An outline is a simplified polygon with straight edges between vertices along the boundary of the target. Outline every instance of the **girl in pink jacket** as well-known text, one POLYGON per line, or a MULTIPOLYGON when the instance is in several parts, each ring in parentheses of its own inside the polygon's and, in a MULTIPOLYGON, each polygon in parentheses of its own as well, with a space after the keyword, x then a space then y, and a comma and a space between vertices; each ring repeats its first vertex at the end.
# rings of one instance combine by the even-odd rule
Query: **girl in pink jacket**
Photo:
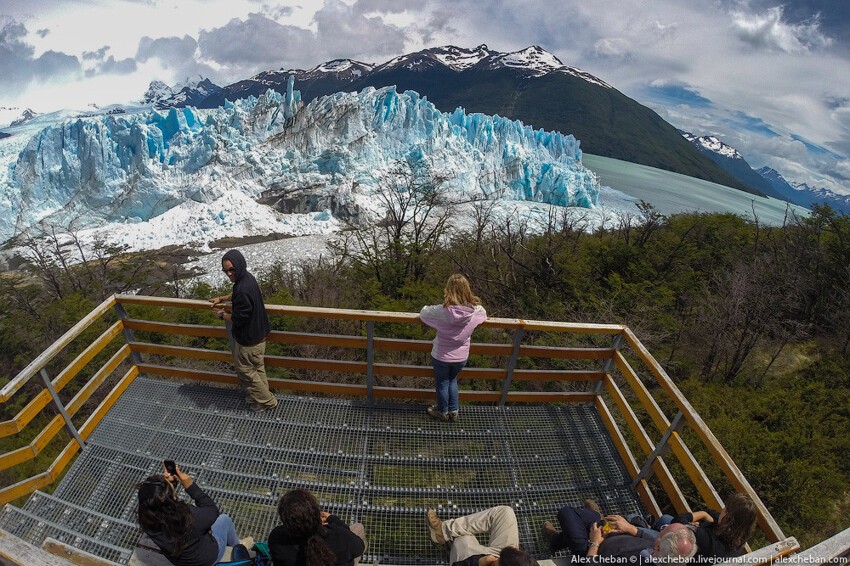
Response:
POLYGON ((427 412, 432 418, 442 421, 457 421, 459 407, 457 377, 467 361, 472 333, 475 328, 487 319, 487 315, 479 298, 472 293, 468 280, 461 273, 450 276, 445 287, 443 305, 424 306, 419 315, 422 322, 437 331, 431 354, 434 371, 437 405, 428 407, 427 412))

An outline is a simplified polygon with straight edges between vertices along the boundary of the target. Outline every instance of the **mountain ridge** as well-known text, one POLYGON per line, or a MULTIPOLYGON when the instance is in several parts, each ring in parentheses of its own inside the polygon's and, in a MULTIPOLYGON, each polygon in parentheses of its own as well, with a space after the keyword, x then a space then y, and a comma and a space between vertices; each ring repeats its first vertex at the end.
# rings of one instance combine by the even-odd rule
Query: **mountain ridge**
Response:
POLYGON ((681 137, 676 129, 653 111, 621 93, 601 79, 585 71, 564 65, 555 56, 536 45, 511 53, 495 52, 483 44, 473 49, 447 46, 426 49, 400 56, 378 65, 343 59, 324 63, 306 71, 297 69, 266 71, 224 87, 201 102, 199 108, 212 108, 248 96, 260 96, 266 89, 283 90, 288 76, 294 76, 305 102, 337 92, 359 91, 368 87, 396 86, 399 92, 412 90, 429 99, 441 112, 453 112, 458 106, 468 112, 502 116, 537 128, 571 134, 581 141, 583 151, 672 171, 761 195, 761 191, 746 184, 724 170, 681 137))

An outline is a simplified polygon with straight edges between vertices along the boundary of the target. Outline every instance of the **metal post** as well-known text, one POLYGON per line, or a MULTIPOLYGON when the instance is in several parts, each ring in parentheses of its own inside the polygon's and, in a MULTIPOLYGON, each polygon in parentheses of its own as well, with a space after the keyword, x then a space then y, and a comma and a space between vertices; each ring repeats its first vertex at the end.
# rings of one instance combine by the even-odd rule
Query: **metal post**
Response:
MULTIPOLYGON (((129 344, 136 341, 135 340, 133 331, 125 326, 122 331, 126 343, 129 344)), ((126 320, 129 318, 122 304, 117 302, 115 303, 115 310, 121 320, 126 320)), ((133 361, 134 365, 139 365, 143 363, 141 356, 137 351, 131 351, 131 358, 133 361)))
POLYGON ((509 388, 512 380, 512 376, 516 366, 522 338, 524 337, 525 331, 522 327, 515 331, 513 339, 513 348, 512 353, 507 365, 506 376, 502 388, 502 395, 498 406, 503 406, 506 404, 509 388))
MULTIPOLYGON (((622 333, 615 335, 611 348, 616 352, 618 352, 622 346, 624 339, 622 333)), ((614 361, 613 356, 604 361, 602 369, 603 373, 609 374, 614 361)), ((598 380, 594 386, 594 393, 601 394, 603 387, 603 380, 598 380)))
POLYGON ((643 480, 648 479, 653 475, 652 465, 656 459, 665 455, 669 449, 669 440, 674 432, 679 433, 686 422, 683 414, 680 410, 674 418, 667 430, 646 462, 631 484, 633 489, 643 480))
POLYGON ((371 404, 373 400, 374 372, 374 321, 367 321, 367 393, 367 402, 371 404))
POLYGON ((85 444, 78 431, 74 425, 64 406, 59 398, 50 378, 45 369, 41 368, 40 372, 46 388, 49 392, 52 398, 54 406, 64 419, 66 428, 71 435, 78 443, 81 448, 85 448, 85 444))

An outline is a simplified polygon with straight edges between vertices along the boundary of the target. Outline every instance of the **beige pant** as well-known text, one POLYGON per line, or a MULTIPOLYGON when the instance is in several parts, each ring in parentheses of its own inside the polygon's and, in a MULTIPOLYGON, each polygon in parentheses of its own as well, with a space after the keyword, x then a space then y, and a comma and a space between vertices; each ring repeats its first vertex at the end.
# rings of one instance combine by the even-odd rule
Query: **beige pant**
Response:
POLYGON ((251 401, 259 406, 271 408, 277 406, 277 399, 270 392, 264 365, 264 354, 266 346, 266 341, 252 346, 244 346, 235 341, 233 353, 235 371, 241 386, 246 392, 251 401))
POLYGON ((508 506, 497 506, 474 514, 447 520, 442 522, 443 534, 447 541, 452 541, 450 553, 450 563, 458 562, 475 555, 484 554, 498 556, 503 548, 509 546, 519 548, 519 541, 517 520, 512 508, 508 506), (489 547, 482 546, 474 535, 489 533, 489 547))

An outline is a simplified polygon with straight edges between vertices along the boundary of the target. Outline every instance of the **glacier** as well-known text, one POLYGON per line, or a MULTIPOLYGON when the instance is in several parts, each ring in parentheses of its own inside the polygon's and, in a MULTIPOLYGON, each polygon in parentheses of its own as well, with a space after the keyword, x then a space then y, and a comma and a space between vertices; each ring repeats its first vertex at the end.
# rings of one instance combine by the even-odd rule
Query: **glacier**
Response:
POLYGON ((195 243, 204 245, 223 224, 231 227, 226 235, 245 234, 261 229, 282 233, 325 233, 338 227, 335 217, 364 221, 382 214, 372 195, 387 183, 387 177, 401 162, 446 179, 444 189, 456 202, 483 199, 523 200, 562 206, 593 208, 598 202, 600 186, 596 176, 582 165, 580 143, 571 135, 544 131, 498 116, 467 113, 461 108, 445 114, 414 91, 399 93, 392 87, 329 95, 304 104, 291 76, 285 94, 270 90, 258 98, 248 97, 208 111, 190 107, 78 118, 50 125, 36 132, 0 177, 0 242, 33 228, 57 227, 66 230, 85 230, 107 225, 132 227, 172 217, 170 227, 180 222, 179 209, 197 225, 191 234, 195 243), (250 214, 235 214, 234 208, 249 202, 279 203, 284 200, 300 202, 301 217, 266 206, 263 214, 276 217, 252 226, 250 214))

